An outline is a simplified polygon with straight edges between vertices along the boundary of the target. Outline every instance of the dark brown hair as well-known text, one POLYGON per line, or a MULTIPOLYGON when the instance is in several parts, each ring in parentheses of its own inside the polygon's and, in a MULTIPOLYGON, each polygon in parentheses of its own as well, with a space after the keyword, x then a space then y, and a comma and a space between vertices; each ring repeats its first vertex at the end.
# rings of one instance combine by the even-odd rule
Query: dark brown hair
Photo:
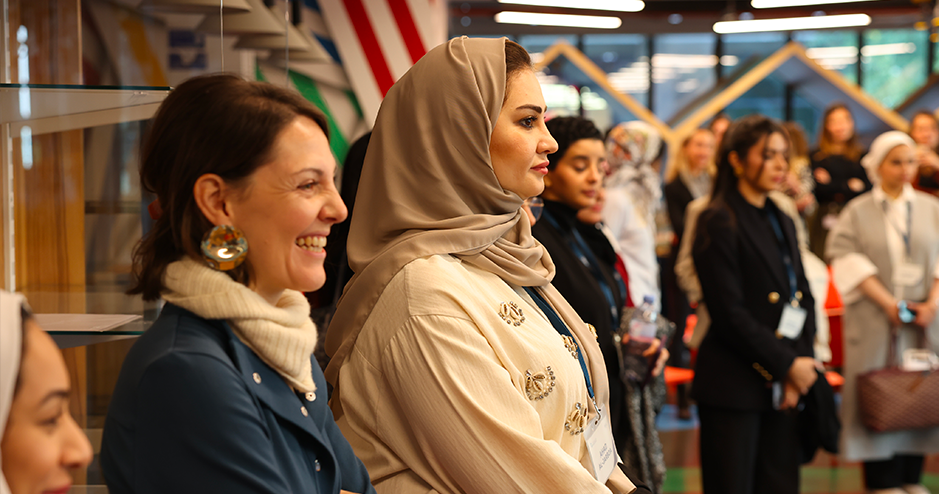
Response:
POLYGON ((27 348, 28 323, 34 320, 34 317, 28 305, 25 302, 20 305, 21 327, 21 342, 19 366, 14 386, 13 396, 15 398, 21 387, 21 375, 23 360, 26 354, 27 348))
MULTIPOLYGON (((735 152, 741 161, 745 161, 751 148, 759 143, 761 139, 765 138, 774 133, 780 133, 789 141, 788 133, 780 123, 764 115, 754 114, 742 118, 732 123, 725 134, 720 146, 718 155, 717 174, 709 204, 708 210, 724 209, 730 213, 731 222, 735 222, 735 215, 733 211, 727 204, 727 196, 737 189, 738 178, 730 161, 731 152, 735 152)), ((700 216, 706 216, 707 211, 700 216)), ((701 245, 706 245, 707 238, 705 242, 701 245)))
MULTIPOLYGON (((520 45, 513 41, 506 39, 505 44, 506 87, 507 88, 512 77, 518 72, 526 69, 533 70, 533 65, 529 53, 520 45)), ((503 104, 508 94, 507 89, 504 94, 503 104)))
POLYGON ((547 128, 551 135, 558 142, 558 150, 554 153, 548 155, 549 164, 548 169, 553 171, 564 156, 571 145, 582 139, 593 139, 603 142, 603 135, 596 127, 593 121, 579 117, 558 117, 550 119, 546 124, 547 128))
POLYGON ((795 158, 802 157, 807 158, 809 154, 809 149, 803 126, 797 122, 789 121, 782 124, 788 133, 790 144, 790 157, 795 158))
MULTIPOLYGON (((286 126, 300 116, 310 117, 329 137, 326 119, 318 109, 296 92, 266 83, 246 81, 234 75, 208 75, 187 80, 172 91, 160 107, 142 147, 140 172, 143 189, 156 195, 162 213, 135 248, 133 258, 134 283, 128 294, 142 294, 144 300, 157 300, 164 288, 163 277, 167 265, 187 255, 196 259, 201 257, 199 246, 202 238, 213 226, 204 216, 196 203, 193 192, 196 179, 205 174, 216 174, 232 187, 243 188, 249 185, 246 179, 271 159, 273 145, 286 126)), ((237 281, 248 283, 248 268, 246 263, 228 273, 237 281)))
POLYGON ((819 132, 818 143, 818 150, 812 158, 817 161, 823 159, 831 155, 837 154, 842 154, 852 161, 858 161, 864 150, 861 145, 855 128, 853 134, 844 145, 844 150, 840 153, 834 151, 835 144, 832 137, 827 129, 828 120, 831 114, 837 110, 845 110, 854 121, 850 110, 844 102, 836 102, 829 105, 824 111, 819 132))
MULTIPOLYGON (((939 118, 937 118, 936 114, 925 109, 921 109, 916 112, 910 119, 910 133, 912 130, 913 123, 917 117, 924 117, 928 118, 939 128, 939 118)), ((939 151, 939 146, 937 146, 937 149, 933 149, 934 152, 939 151)))

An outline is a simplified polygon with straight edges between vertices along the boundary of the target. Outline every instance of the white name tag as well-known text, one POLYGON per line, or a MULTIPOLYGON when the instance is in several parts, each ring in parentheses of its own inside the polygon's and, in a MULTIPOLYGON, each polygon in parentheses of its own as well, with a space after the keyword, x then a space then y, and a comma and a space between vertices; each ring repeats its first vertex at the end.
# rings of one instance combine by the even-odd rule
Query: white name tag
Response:
POLYGON ((909 262, 902 262, 897 266, 893 276, 893 283, 898 286, 910 287, 917 286, 922 283, 924 275, 924 270, 923 266, 909 262))
POLYGON ((617 462, 618 454, 615 446, 608 411, 601 414, 599 422, 595 419, 589 421, 584 431, 584 435, 595 478, 602 483, 606 483, 612 474, 617 462))
POLYGON ((807 311, 803 308, 786 305, 784 307, 777 332, 783 337, 791 339, 796 339, 801 335, 807 316, 807 311))

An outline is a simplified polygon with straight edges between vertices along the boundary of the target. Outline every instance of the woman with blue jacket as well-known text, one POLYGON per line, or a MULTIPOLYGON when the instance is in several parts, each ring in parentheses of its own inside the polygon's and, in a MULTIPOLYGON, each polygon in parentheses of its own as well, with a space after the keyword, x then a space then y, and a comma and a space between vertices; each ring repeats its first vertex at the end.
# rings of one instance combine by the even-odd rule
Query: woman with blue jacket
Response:
POLYGON ((161 106, 142 150, 141 178, 144 188, 158 196, 150 211, 156 223, 136 247, 134 258, 135 285, 129 293, 167 302, 155 324, 135 343, 125 360, 107 416, 101 449, 102 470, 111 493, 306 493, 373 492, 367 472, 337 428, 327 404, 326 382, 312 355, 317 339, 317 329, 309 318, 310 306, 301 292, 318 290, 324 283, 325 240, 331 226, 348 214, 333 183, 336 164, 328 146, 326 118, 297 93, 263 83, 249 82, 227 74, 191 79, 175 89, 161 106))

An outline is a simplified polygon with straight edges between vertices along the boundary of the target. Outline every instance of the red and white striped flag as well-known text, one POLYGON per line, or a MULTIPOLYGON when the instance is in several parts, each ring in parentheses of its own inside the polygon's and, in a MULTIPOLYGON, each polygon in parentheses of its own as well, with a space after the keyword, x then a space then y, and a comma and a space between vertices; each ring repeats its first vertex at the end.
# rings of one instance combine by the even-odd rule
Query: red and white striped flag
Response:
POLYGON ((319 7, 342 60, 343 65, 369 126, 373 124, 383 97, 394 83, 401 76, 430 49, 447 40, 446 0, 319 0, 319 7))

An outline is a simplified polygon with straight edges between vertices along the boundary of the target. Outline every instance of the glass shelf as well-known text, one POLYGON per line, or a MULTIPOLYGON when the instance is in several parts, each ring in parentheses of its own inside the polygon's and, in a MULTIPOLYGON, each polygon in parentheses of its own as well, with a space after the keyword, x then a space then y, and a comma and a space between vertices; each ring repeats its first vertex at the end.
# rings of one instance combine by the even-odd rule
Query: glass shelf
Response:
POLYGON ((25 84, 0 84, 0 124, 11 124, 11 134, 15 137, 20 136, 24 128, 28 127, 30 135, 37 135, 98 126, 149 119, 154 115, 160 104, 172 89, 168 87, 125 86, 92 86, 25 84))

